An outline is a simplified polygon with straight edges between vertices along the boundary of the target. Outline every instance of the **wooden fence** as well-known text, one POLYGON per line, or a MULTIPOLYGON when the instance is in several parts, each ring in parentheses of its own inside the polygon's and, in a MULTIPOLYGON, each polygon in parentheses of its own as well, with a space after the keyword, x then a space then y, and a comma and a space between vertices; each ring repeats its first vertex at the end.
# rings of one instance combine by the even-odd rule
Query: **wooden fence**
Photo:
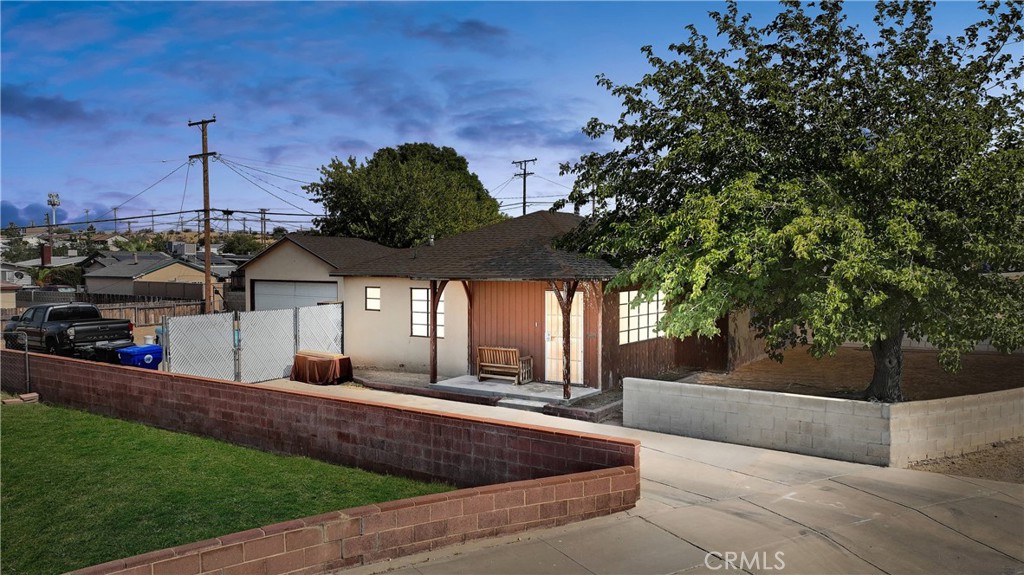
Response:
MULTIPOLYGON (((204 302, 200 301, 179 301, 165 300, 154 302, 133 302, 102 304, 96 304, 104 318, 111 319, 127 319, 133 322, 136 327, 160 326, 164 316, 171 317, 203 314, 204 302)), ((15 315, 20 315, 27 307, 5 308, 0 311, 0 317, 6 320, 15 315)))

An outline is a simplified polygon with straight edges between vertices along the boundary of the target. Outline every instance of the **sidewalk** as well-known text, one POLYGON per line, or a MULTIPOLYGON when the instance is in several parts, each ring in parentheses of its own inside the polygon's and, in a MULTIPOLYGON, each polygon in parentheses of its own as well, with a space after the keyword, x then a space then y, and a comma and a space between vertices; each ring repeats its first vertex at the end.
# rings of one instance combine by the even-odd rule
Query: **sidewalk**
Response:
POLYGON ((536 413, 381 392, 349 386, 320 387, 281 381, 268 385, 496 419, 640 439, 641 445, 641 501, 627 513, 501 539, 485 540, 343 571, 347 575, 390 572, 396 575, 466 574, 631 574, 748 572, 753 573, 1024 573, 1024 485, 876 467, 557 418, 536 413))

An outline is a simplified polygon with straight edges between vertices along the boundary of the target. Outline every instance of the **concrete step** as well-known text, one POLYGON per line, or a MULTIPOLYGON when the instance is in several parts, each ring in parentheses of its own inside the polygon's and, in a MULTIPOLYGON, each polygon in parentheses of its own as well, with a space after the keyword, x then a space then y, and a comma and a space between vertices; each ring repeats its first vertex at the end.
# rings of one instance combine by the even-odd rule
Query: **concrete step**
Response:
POLYGON ((532 400, 517 398, 504 398, 497 403, 497 406, 523 410, 527 411, 542 412, 544 407, 550 402, 532 400))

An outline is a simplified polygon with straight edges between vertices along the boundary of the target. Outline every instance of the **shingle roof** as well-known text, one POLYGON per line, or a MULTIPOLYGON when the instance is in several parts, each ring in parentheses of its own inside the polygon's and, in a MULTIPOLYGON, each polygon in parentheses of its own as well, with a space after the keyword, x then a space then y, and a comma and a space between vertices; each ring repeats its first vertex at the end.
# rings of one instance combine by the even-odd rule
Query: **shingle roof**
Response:
POLYGON ((301 233, 290 233, 276 243, 240 266, 239 270, 258 260, 273 250, 275 246, 283 242, 291 242, 318 258, 322 260, 333 268, 337 268, 389 255, 400 250, 383 246, 376 243, 361 239, 344 237, 305 235, 301 233))
POLYGON ((194 264, 173 259, 141 259, 137 262, 130 260, 124 261, 86 273, 84 277, 91 278, 137 278, 152 272, 177 263, 202 271, 204 269, 194 264))
POLYGON ((541 211, 507 220, 437 241, 434 246, 422 246, 399 251, 388 256, 343 267, 331 275, 354 276, 405 277, 424 279, 483 280, 548 280, 571 279, 609 279, 619 271, 605 261, 578 253, 554 248, 552 244, 555 239, 571 231, 582 221, 581 217, 572 214, 541 211))
MULTIPOLYGON (((81 263, 88 258, 84 256, 67 257, 61 256, 53 256, 49 267, 61 267, 67 265, 75 265, 81 263)), ((12 263, 14 265, 25 268, 30 267, 41 267, 41 258, 35 258, 30 260, 25 260, 12 263)))
POLYGON ((152 261, 159 260, 171 260, 171 256, 163 252, 150 252, 144 251, 138 252, 104 250, 93 253, 89 258, 91 261, 104 266, 111 266, 123 261, 134 261, 135 259, 152 261))

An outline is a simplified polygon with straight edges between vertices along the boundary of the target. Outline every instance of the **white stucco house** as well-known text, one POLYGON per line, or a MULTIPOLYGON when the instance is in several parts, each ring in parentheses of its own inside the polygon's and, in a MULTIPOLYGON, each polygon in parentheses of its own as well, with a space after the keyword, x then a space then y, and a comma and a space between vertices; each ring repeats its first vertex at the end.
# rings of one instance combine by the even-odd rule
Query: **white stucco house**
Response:
POLYGON ((245 274, 246 310, 251 311, 292 308, 345 300, 345 280, 341 277, 332 277, 331 273, 340 267, 387 255, 397 250, 364 240, 351 238, 306 235, 294 232, 282 238, 238 268, 245 274))

